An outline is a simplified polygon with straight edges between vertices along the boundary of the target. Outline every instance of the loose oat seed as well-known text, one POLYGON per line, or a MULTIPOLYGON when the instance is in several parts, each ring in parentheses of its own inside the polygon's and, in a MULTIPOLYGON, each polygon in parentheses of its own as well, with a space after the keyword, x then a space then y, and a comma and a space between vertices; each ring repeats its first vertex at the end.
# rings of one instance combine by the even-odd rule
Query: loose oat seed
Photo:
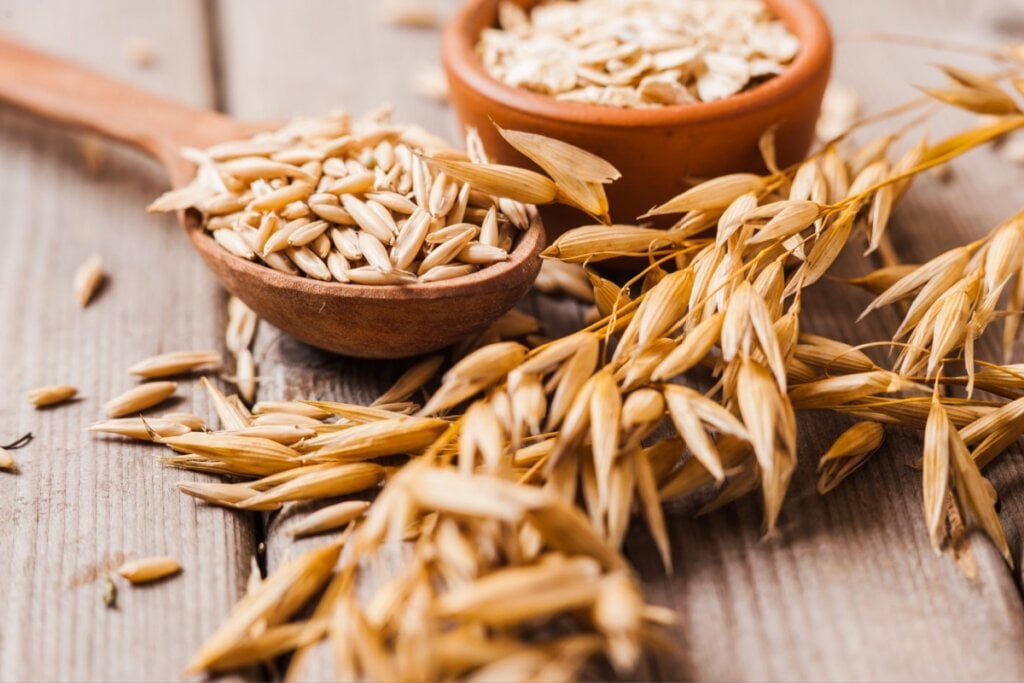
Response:
POLYGON ((128 371, 137 376, 148 379, 164 378, 189 372, 205 367, 218 367, 222 361, 219 353, 212 351, 177 351, 162 354, 145 359, 129 367, 128 371))
POLYGON ((439 65, 429 65, 417 69, 413 72, 411 85, 413 90, 419 95, 425 98, 445 105, 449 98, 449 89, 446 74, 439 65))
POLYGON ((181 570, 181 566, 175 558, 167 556, 152 557, 131 561, 121 565, 118 569, 119 574, 133 584, 140 584, 155 581, 177 573, 181 570))
POLYGON ((38 408, 54 405, 68 401, 75 397, 78 391, 76 387, 68 385, 56 385, 54 386, 41 387, 29 391, 27 395, 28 401, 38 408))
POLYGON ((435 0, 388 0, 384 5, 384 17, 386 21, 395 25, 419 28, 436 28, 440 22, 440 13, 435 0))
POLYGON ((76 301, 83 308, 89 304, 106 277, 101 256, 93 255, 79 267, 74 276, 73 289, 76 301))
POLYGON ((121 395, 105 404, 104 409, 109 418, 117 418, 143 411, 164 401, 176 391, 177 383, 168 381, 158 381, 145 383, 127 391, 121 395))

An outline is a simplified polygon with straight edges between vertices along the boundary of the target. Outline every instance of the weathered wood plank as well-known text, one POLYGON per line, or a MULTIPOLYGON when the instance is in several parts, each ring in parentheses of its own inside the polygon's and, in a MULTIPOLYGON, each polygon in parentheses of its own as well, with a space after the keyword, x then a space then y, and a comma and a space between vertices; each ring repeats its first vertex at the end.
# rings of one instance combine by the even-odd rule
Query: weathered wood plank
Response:
MULTIPOLYGON (((761 542, 759 504, 752 498, 695 521, 689 509, 673 506, 671 519, 677 571, 673 579, 662 576, 652 545, 640 529, 632 537, 627 549, 646 579, 653 600, 679 608, 683 620, 673 632, 678 652, 659 661, 660 676, 667 679, 973 679, 1021 677, 1024 667, 1019 645, 1024 635, 1020 601, 1011 574, 982 538, 972 544, 978 580, 966 583, 948 557, 934 557, 920 521, 919 473, 910 467, 918 456, 919 442, 911 435, 892 434, 886 449, 838 491, 823 499, 813 492, 813 459, 848 422, 828 415, 806 415, 801 426, 802 464, 784 512, 779 540, 761 542), (963 654, 967 638, 979 648, 974 655, 963 654)), ((284 8, 221 0, 220 25, 233 27, 223 35, 226 102, 232 112, 245 117, 274 118, 341 105, 357 113, 388 99, 398 105, 399 118, 418 121, 442 133, 452 129, 451 115, 409 93, 410 65, 436 60, 436 34, 382 26, 370 4, 309 2, 284 8), (268 51, 271 44, 318 46, 316 50, 268 51)), ((957 163, 958 179, 951 187, 925 177, 899 213, 893 232, 899 250, 920 260, 977 234, 1014 208, 1010 184, 1019 179, 986 154, 957 163), (965 201, 981 193, 993 201, 965 201)), ((263 326, 258 343, 264 399, 308 395, 365 402, 375 397, 406 365, 337 358, 305 347, 263 326)), ((827 2, 839 37, 878 29, 989 40, 993 19, 1007 16, 996 4, 912 3, 895 8, 883 2, 848 4, 827 2)), ((875 111, 914 94, 907 86, 934 78, 927 65, 934 55, 870 43, 848 42, 839 46, 837 78, 856 87, 869 110, 875 111)), ((809 294, 807 329, 863 342, 886 338, 896 321, 886 312, 856 326, 852 322, 867 298, 836 285, 824 284, 809 294)), ((291 542, 287 530, 295 515, 286 513, 269 520, 268 565, 319 541, 291 542)), ((564 331, 579 308, 540 297, 526 305, 550 320, 553 332, 564 331)), ((991 469, 997 485, 1009 494, 1018 472, 1006 457, 991 469)), ((1018 549, 1014 526, 1024 522, 1019 503, 1009 502, 1002 514, 1018 549)), ((329 661, 322 650, 303 673, 313 679, 330 675, 329 661)), ((864 265, 852 257, 843 265, 850 273, 864 265)))
MULTIPOLYGON (((227 111, 256 120, 276 120, 300 113, 316 113, 340 106, 356 116, 386 103, 394 106, 397 121, 414 121, 444 136, 456 132, 448 108, 418 96, 412 89, 413 74, 419 69, 440 64, 437 30, 388 26, 382 18, 387 2, 334 2, 330 0, 309 0, 290 4, 248 3, 243 0, 217 0, 224 78, 224 100, 227 111)), ((449 9, 456 7, 456 0, 440 0, 430 4, 449 9)))
MULTIPOLYGON (((0 297, 0 386, 0 443, 29 430, 37 436, 31 446, 15 452, 19 473, 0 475, 0 651, 0 680, 175 680, 203 638, 218 625, 242 593, 256 537, 251 523, 218 509, 199 506, 176 491, 173 482, 196 477, 161 466, 157 449, 89 435, 82 428, 102 416, 101 403, 135 383, 124 370, 131 362, 160 351, 220 345, 222 294, 170 217, 147 217, 142 207, 167 185, 157 165, 121 150, 105 147, 103 168, 97 176, 87 172, 74 136, 5 110, 0 113, 0 202, 5 207, 0 268, 6 275, 0 297), (103 607, 100 577, 126 558, 158 554, 173 554, 185 566, 183 575, 150 587, 132 588, 118 578, 117 609, 103 607), (71 295, 72 272, 92 252, 102 253, 112 280, 89 309, 79 310, 71 295), (27 389, 60 382, 79 386, 82 400, 46 411, 34 411, 23 398, 27 389)), ((6 3, 0 11, 2 30, 54 52, 190 103, 209 105, 213 98, 200 2, 117 2, 6 3), (158 59, 146 70, 129 60, 126 46, 132 38, 148 42, 158 59)), ((182 383, 177 409, 208 413, 205 398, 193 401, 192 381, 182 383)))

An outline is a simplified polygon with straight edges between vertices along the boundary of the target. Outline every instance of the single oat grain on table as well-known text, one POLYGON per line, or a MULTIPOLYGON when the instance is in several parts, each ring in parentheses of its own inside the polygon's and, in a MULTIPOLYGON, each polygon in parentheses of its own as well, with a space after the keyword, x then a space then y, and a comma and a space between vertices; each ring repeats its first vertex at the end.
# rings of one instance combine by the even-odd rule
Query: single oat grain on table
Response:
POLYGON ((69 401, 77 395, 78 391, 76 387, 69 385, 55 385, 51 386, 39 387, 28 392, 27 397, 30 403, 38 408, 46 407, 69 401))

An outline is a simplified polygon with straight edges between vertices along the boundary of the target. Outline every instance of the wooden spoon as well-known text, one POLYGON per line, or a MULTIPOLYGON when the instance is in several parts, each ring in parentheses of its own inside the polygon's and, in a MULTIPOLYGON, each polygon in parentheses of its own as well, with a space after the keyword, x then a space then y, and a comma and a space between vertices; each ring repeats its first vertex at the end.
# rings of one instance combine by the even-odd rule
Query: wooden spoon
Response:
MULTIPOLYGON (((545 233, 539 223, 523 234, 508 260, 463 277, 441 282, 398 286, 369 286, 319 281, 309 278, 287 275, 233 255, 221 248, 201 227, 197 211, 180 212, 179 219, 190 240, 222 285, 252 308, 262 318, 294 337, 322 349, 364 358, 393 358, 411 356, 442 348, 481 330, 512 307, 529 289, 539 269, 545 233)), ((219 142, 247 137, 266 127, 239 122, 220 114, 174 102, 43 54, 0 36, 0 100, 52 121, 84 129, 129 144, 162 162, 174 187, 186 185, 194 176, 194 166, 178 153, 183 146, 206 147, 219 142)))

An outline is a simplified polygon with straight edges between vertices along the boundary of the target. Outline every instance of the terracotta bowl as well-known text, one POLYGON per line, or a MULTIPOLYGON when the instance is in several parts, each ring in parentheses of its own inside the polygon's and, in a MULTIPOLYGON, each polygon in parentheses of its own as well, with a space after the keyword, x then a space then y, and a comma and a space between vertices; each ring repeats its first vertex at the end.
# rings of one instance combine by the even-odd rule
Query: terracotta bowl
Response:
MULTIPOLYGON (((832 45, 830 30, 821 12, 811 0, 766 0, 769 7, 802 42, 799 54, 783 73, 745 92, 720 101, 639 110, 560 102, 550 97, 509 86, 488 75, 474 52, 481 29, 494 25, 499 0, 467 0, 447 25, 442 40, 443 59, 449 82, 451 101, 463 127, 477 127, 490 154, 501 163, 532 166, 530 162, 504 142, 491 124, 552 136, 596 153, 614 164, 624 176, 608 188, 612 217, 616 222, 631 223, 654 206, 685 190, 694 180, 734 172, 763 170, 757 142, 765 131, 775 125, 779 164, 787 165, 804 157, 813 141, 815 124, 831 69, 832 45)), ((574 211, 555 206, 543 212, 550 239, 570 227, 592 221, 574 211)), ((523 6, 533 6, 538 0, 516 0, 523 6)))

